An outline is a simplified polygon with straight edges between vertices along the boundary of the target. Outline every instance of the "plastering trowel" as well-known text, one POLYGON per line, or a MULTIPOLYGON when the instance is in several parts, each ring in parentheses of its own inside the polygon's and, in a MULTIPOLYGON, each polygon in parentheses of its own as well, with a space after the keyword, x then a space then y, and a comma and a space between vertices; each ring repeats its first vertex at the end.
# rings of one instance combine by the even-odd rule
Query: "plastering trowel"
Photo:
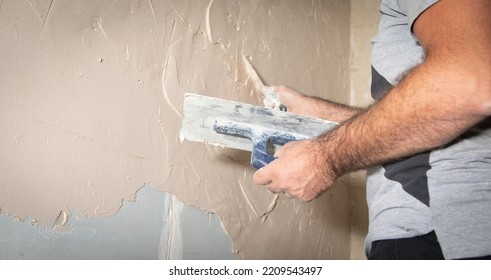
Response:
POLYGON ((252 152, 251 161, 251 166, 258 169, 272 161, 275 148, 291 141, 313 138, 334 128, 337 123, 299 115, 243 103, 189 93, 185 94, 182 124, 180 135, 181 141, 185 140, 203 142, 219 146, 244 150, 252 152))

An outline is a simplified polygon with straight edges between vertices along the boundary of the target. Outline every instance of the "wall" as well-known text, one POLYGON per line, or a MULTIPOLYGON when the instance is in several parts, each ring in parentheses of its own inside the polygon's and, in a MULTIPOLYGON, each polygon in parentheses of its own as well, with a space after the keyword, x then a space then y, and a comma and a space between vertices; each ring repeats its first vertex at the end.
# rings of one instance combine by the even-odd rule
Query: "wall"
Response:
POLYGON ((30 219, 20 222, 7 215, 0 215, 0 259, 233 259, 235 256, 231 250, 232 243, 228 235, 224 232, 220 221, 215 215, 206 213, 196 208, 188 206, 177 200, 171 195, 146 185, 138 191, 134 202, 125 201, 117 214, 106 217, 88 218, 73 209, 63 231, 58 227, 62 221, 55 222, 53 227, 45 227, 33 226, 30 219))
POLYGON ((200 229, 194 233, 178 219, 188 216, 191 224, 202 228, 202 218, 217 217, 222 224, 209 223, 210 232, 225 231, 229 237, 215 241, 230 248, 236 258, 255 259, 345 259, 350 257, 350 220, 349 189, 343 180, 331 191, 312 203, 304 203, 269 194, 264 187, 252 184, 253 169, 248 166, 248 153, 208 146, 202 143, 179 143, 178 135, 184 91, 259 104, 259 99, 248 90, 247 81, 240 73, 239 61, 243 54, 249 59, 267 84, 286 84, 306 93, 349 103, 350 2, 341 0, 321 1, 268 0, 228 1, 221 0, 201 1, 112 1, 2 0, 0 4, 0 83, 2 87, 0 109, 0 210, 3 223, 12 225, 12 230, 1 234, 2 258, 84 258, 165 258, 206 257, 229 258, 225 252, 207 253, 206 245, 200 252, 184 253, 189 242, 203 243, 200 229), (137 195, 144 185, 158 190, 156 208, 134 214, 132 218, 117 218, 125 212, 124 203, 146 204, 148 197, 137 195), (130 232, 125 238, 121 232, 108 231, 112 222, 119 228, 132 228, 144 225, 155 230, 145 245, 136 243, 143 231, 130 232), (127 253, 105 256, 98 253, 95 239, 110 244, 135 248, 127 253), (32 238, 36 235, 52 243, 35 255, 28 241, 15 239, 16 235, 32 238), (139 255, 139 248, 153 248, 158 240, 159 251, 139 255), (92 253, 81 251, 67 256, 65 251, 91 247, 96 247, 92 253), (84 240, 82 231, 94 232, 94 238, 84 240), (94 225, 76 220, 98 221, 94 225), (20 226, 28 230, 21 233, 20 226))
MULTIPOLYGON (((376 34, 380 15, 379 12, 380 0, 351 0, 351 47, 350 70, 351 77, 350 94, 350 104, 354 106, 365 107, 369 105, 372 101, 370 93, 370 88, 371 74, 370 70, 371 46, 370 40, 376 34)), ((364 246, 364 242, 368 229, 368 211, 366 203, 365 178, 365 171, 360 171, 351 175, 349 183, 350 187, 350 195, 352 203, 351 224, 351 246, 352 250, 351 255, 351 259, 365 259, 364 246)))

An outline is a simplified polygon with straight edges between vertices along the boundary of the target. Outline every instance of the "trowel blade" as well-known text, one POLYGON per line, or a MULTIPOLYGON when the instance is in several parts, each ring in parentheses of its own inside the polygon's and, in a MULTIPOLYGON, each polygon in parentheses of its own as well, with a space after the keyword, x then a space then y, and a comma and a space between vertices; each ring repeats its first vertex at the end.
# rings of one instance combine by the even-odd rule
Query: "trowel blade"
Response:
POLYGON ((181 141, 187 140, 190 141, 203 142, 223 147, 252 151, 253 147, 252 139, 219 133, 214 130, 214 126, 217 120, 225 120, 235 122, 248 124, 253 130, 264 131, 276 131, 289 133, 299 139, 307 139, 316 137, 336 127, 337 123, 314 118, 270 109, 248 104, 190 93, 186 93, 184 101, 183 116, 180 137, 181 141))

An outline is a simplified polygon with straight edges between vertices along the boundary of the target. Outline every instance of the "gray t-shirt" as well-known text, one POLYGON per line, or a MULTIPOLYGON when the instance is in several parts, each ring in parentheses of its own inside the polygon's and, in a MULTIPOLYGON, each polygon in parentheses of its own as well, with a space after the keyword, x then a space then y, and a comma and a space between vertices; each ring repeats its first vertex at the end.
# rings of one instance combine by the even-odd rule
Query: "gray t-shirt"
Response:
MULTIPOLYGON (((446 146, 410 157, 397 162, 372 168, 368 171, 367 192, 367 201, 369 208, 369 231, 366 241, 366 253, 370 252, 371 242, 378 240, 413 237, 435 231, 446 259, 464 258, 491 255, 491 121, 488 119, 446 146)), ((395 86, 406 73, 424 61, 424 52, 412 32, 412 25, 419 15, 436 2, 436 0, 381 0, 381 19, 378 34, 373 38, 372 65, 372 96, 377 99, 383 96, 391 87, 395 86)))

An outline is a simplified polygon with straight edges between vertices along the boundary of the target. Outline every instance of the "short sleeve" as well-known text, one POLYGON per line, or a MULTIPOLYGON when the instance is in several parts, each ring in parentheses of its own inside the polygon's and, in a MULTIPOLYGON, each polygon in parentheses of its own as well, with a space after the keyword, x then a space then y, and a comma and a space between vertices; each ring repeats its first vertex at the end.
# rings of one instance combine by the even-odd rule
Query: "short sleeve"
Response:
POLYGON ((414 23, 414 22, 419 16, 421 14, 427 9, 438 1, 439 0, 423 0, 419 1, 411 0, 406 0, 407 15, 408 19, 408 23, 411 28, 411 30, 414 23))

